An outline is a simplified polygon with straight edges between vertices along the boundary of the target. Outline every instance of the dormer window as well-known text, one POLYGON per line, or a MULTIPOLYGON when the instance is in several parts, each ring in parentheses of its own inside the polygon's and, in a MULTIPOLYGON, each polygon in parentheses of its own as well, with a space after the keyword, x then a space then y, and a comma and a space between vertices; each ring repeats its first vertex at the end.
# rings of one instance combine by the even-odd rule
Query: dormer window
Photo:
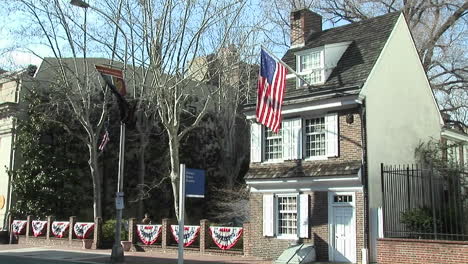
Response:
MULTIPOLYGON (((296 55, 297 57, 297 64, 298 74, 310 84, 316 84, 324 82, 324 61, 323 50, 317 50, 313 51, 307 50, 296 55)), ((298 88, 302 87, 306 85, 301 79, 297 78, 297 86, 298 88)))

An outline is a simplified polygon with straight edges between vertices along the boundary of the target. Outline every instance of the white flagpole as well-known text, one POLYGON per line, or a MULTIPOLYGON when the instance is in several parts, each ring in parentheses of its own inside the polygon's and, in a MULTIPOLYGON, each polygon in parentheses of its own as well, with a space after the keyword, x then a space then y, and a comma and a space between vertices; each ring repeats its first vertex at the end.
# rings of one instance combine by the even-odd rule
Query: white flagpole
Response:
POLYGON ((313 86, 311 84, 302 77, 294 70, 288 65, 281 60, 265 47, 262 45, 261 44, 261 48, 276 60, 284 66, 297 77, 309 86, 313 86))

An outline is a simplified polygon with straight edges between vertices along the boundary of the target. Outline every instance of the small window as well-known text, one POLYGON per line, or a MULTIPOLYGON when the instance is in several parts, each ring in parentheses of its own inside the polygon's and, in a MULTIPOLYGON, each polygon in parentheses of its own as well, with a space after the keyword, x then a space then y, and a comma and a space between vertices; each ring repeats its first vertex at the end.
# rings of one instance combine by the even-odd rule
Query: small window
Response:
MULTIPOLYGON (((308 83, 313 84, 319 83, 323 82, 324 77, 324 73, 322 57, 322 51, 317 51, 306 54, 297 56, 297 64, 298 72, 308 83)), ((298 78, 298 87, 301 87, 305 85, 303 81, 298 78)))
POLYGON ((265 160, 277 160, 282 158, 283 149, 282 134, 282 129, 281 131, 280 129, 278 133, 274 133, 271 129, 265 127, 265 152, 264 150, 265 156, 265 160))
POLYGON ((311 157, 326 156, 326 136, 325 121, 325 117, 320 117, 318 118, 309 119, 305 120, 305 133, 306 141, 305 148, 306 157, 311 157))
POLYGON ((352 203, 353 201, 353 196, 351 195, 335 195, 334 198, 334 203, 352 203))
POLYGON ((277 202, 278 200, 278 235, 297 235, 297 196, 279 196, 277 202))

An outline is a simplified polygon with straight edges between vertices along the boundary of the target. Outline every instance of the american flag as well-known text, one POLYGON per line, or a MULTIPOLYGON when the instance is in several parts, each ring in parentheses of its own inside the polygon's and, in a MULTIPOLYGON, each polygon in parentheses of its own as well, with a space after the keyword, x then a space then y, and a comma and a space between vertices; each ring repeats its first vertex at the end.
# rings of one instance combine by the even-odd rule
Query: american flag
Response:
POLYGON ((100 145, 99 145, 98 149, 101 151, 103 151, 106 145, 110 140, 109 134, 107 130, 106 130, 100 145))
POLYGON ((260 75, 258 81, 258 90, 256 112, 257 122, 258 122, 270 128, 273 132, 277 133, 281 126, 281 111, 283 100, 287 70, 282 64, 274 60, 267 52, 262 49, 261 52, 261 60, 260 75))

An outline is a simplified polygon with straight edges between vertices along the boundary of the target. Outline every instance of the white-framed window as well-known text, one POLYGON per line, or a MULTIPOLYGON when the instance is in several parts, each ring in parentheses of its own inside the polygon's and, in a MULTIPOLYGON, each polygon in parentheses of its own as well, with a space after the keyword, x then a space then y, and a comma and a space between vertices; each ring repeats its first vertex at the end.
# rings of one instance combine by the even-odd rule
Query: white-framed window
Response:
POLYGON ((317 116, 299 117, 283 120, 281 128, 278 133, 274 133, 268 128, 257 123, 252 123, 251 128, 251 162, 281 162, 285 160, 316 159, 325 159, 338 156, 338 117, 337 113, 330 113, 317 116))
POLYGON ((263 194, 263 236, 276 237, 280 239, 284 239, 309 238, 309 194, 287 193, 283 193, 281 194, 263 194))
MULTIPOLYGON (((296 58, 297 64, 298 74, 310 84, 316 84, 324 82, 324 65, 323 50, 316 50, 314 51, 308 51, 299 53, 296 58)), ((305 84, 301 79, 297 78, 297 87, 299 88, 304 86, 305 84)))
POLYGON ((298 208, 297 195, 279 195, 277 198, 277 228, 278 236, 292 236, 297 237, 298 221, 298 208))
POLYGON ((308 119, 305 120, 305 154, 306 158, 309 157, 317 157, 326 155, 326 150, 327 145, 326 138, 326 127, 325 116, 320 117, 308 119))
POLYGON ((282 159, 283 155, 283 147, 282 132, 282 128, 278 133, 274 133, 271 129, 265 127, 264 130, 264 147, 265 145, 264 154, 265 160, 278 160, 282 159))

